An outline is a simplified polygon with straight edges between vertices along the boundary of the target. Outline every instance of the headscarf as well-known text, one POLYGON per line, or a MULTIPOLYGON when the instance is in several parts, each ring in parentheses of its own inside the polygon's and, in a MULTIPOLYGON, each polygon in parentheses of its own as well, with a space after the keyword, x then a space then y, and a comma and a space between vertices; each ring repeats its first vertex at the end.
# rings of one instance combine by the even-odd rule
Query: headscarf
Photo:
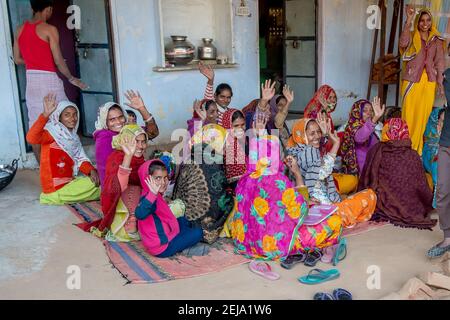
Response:
POLYGON ((225 165, 224 163, 226 177, 229 183, 237 182, 246 172, 246 162, 245 145, 246 144, 242 145, 242 141, 246 142, 245 138, 238 140, 232 133, 232 119, 234 114, 240 110, 234 109, 230 109, 225 112, 223 117, 222 124, 224 128, 229 130, 226 137, 225 144, 225 150, 224 155, 225 165))
POLYGON ((247 167, 247 173, 251 175, 252 178, 258 179, 264 176, 274 175, 275 174, 283 171, 284 165, 280 158, 281 151, 279 138, 271 135, 265 136, 250 140, 250 148, 247 167))
POLYGON ((416 17, 414 25, 413 37, 411 42, 409 46, 406 50, 402 50, 403 58, 403 62, 408 62, 414 59, 421 50, 422 48, 422 40, 418 26, 419 22, 419 18, 425 13, 429 15, 432 19, 432 26, 427 43, 431 42, 436 38, 443 41, 445 47, 445 39, 441 37, 440 33, 439 33, 433 20, 433 17, 430 10, 426 8, 424 8, 419 11, 419 13, 416 17))
POLYGON ((78 107, 73 103, 69 101, 61 101, 58 105, 56 109, 51 115, 44 129, 47 130, 57 143, 71 158, 74 162, 74 169, 73 167, 74 176, 76 176, 83 162, 90 162, 83 148, 77 132, 78 131, 80 114, 78 107), (69 107, 73 107, 77 112, 78 116, 78 120, 74 129, 70 130, 60 122, 60 117, 64 110, 69 107))
POLYGON ((121 150, 121 144, 124 138, 135 138, 142 134, 146 135, 146 141, 148 140, 148 136, 146 132, 139 125, 135 124, 131 124, 123 127, 120 133, 113 138, 112 143, 112 147, 117 150, 121 150))
MULTIPOLYGON (((143 129, 136 125, 126 125, 115 138, 115 150, 108 158, 107 162, 104 182, 102 186, 101 199, 101 203, 102 211, 104 216, 103 219, 88 223, 79 224, 78 226, 85 231, 90 232, 92 228, 96 228, 103 233, 105 229, 109 229, 110 228, 114 218, 119 200, 122 194, 120 183, 117 174, 125 156, 124 152, 120 150, 117 144, 118 142, 122 141, 123 137, 131 135, 134 137, 144 133, 143 129)), ((129 178, 129 185, 134 185, 139 186, 140 182, 138 174, 138 169, 145 161, 143 156, 138 158, 133 156, 130 166, 131 172, 129 178)))
POLYGON ((172 153, 165 151, 158 151, 153 154, 154 160, 159 160, 164 163, 168 171, 168 176, 170 181, 173 181, 175 175, 176 167, 176 162, 172 153))
POLYGON ((111 108, 115 106, 117 106, 121 109, 126 120, 127 122, 128 116, 126 110, 120 105, 118 103, 112 102, 107 102, 99 108, 97 122, 96 120, 95 126, 96 130, 108 130, 107 119, 108 121, 108 114, 111 108))
POLYGON ((226 130, 222 126, 215 124, 209 124, 202 127, 202 130, 197 131, 193 137, 190 142, 190 149, 195 145, 204 144, 208 145, 214 150, 222 155, 225 142, 226 134, 226 130))
POLYGON ((403 120, 399 118, 392 118, 387 121, 384 126, 382 132, 382 142, 397 141, 406 140, 410 140, 410 136, 408 127, 407 123, 403 120))
POLYGON ((328 115, 336 110, 337 102, 332 105, 328 105, 328 99, 332 93, 336 94, 335 90, 331 87, 327 85, 324 85, 320 87, 306 107, 305 109, 304 116, 306 118, 316 119, 318 114, 324 110, 326 111, 328 115))
POLYGON ((313 121, 314 119, 303 118, 294 123, 292 130, 292 134, 288 142, 288 148, 292 148, 295 147, 300 144, 307 145, 308 145, 308 141, 306 133, 306 129, 310 121, 313 121))
MULTIPOLYGON (((352 107, 348 123, 345 129, 344 136, 344 141, 341 148, 341 152, 342 156, 344 173, 354 175, 359 174, 359 170, 356 153, 355 138, 356 133, 364 126, 363 115, 364 109, 367 104, 371 105, 370 101, 362 99, 356 102, 352 107)), ((370 137, 367 143, 370 144, 370 140, 374 137, 370 137)))

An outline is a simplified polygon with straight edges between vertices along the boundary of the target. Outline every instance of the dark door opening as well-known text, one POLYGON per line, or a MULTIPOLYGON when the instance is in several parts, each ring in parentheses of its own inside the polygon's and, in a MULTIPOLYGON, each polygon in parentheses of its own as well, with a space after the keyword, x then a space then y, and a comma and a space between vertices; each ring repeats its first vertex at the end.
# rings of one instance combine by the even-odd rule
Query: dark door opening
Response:
MULTIPOLYGON (((109 0, 59 0, 54 2, 54 8, 52 18, 47 22, 57 27, 60 35, 60 42, 61 50, 69 69, 73 75, 79 77, 91 87, 87 91, 82 92, 71 84, 59 73, 59 77, 64 81, 64 86, 67 98, 78 105, 80 110, 80 132, 84 144, 92 144, 91 137, 94 130, 98 107, 108 101, 116 101, 117 94, 113 54, 109 4, 109 0), (71 13, 67 13, 67 8, 71 5, 79 6, 81 14, 81 30, 71 30, 66 26, 71 13)), ((8 0, 7 4, 12 40, 19 25, 33 16, 29 1, 8 0)), ((24 134, 28 133, 28 114, 25 97, 26 89, 26 71, 24 66, 16 66, 16 70, 24 134)), ((27 143, 27 152, 31 151, 31 147, 27 143)))
POLYGON ((289 111, 290 118, 302 115, 307 104, 317 88, 317 0, 259 0, 260 34, 260 60, 261 82, 270 79, 277 81, 277 93, 281 93, 283 85, 288 84, 295 93, 295 100, 289 111))

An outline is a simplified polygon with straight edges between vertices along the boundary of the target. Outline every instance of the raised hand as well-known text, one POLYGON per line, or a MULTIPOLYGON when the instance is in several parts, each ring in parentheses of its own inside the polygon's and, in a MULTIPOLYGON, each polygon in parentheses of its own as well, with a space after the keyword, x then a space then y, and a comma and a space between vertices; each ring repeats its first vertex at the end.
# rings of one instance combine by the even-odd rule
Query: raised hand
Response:
POLYGON ((258 132, 262 130, 265 130, 267 125, 268 119, 268 118, 265 114, 259 113, 256 118, 256 119, 254 123, 254 130, 255 128, 258 132))
POLYGON ((120 145, 122 149, 126 156, 131 157, 135 154, 137 146, 137 143, 135 138, 133 137, 125 136, 122 140, 120 145))
POLYGON ((285 85, 283 89, 283 95, 286 99, 289 105, 294 101, 294 93, 290 88, 288 85, 285 85))
POLYGON ((328 131, 328 118, 324 113, 320 112, 321 113, 318 113, 316 121, 319 126, 321 130, 323 135, 327 135, 328 131))
POLYGON ((125 96, 128 100, 128 103, 125 103, 125 105, 133 109, 140 111, 146 108, 142 98, 139 92, 135 92, 132 90, 127 90, 126 94, 125 92, 125 96))
POLYGON ((202 106, 202 102, 203 101, 195 99, 193 105, 194 111, 198 114, 202 121, 205 121, 207 118, 207 113, 203 105, 202 106))
POLYGON ((288 168, 290 172, 292 172, 294 175, 301 174, 299 166, 296 159, 292 156, 287 156, 284 162, 288 168))
POLYGON ((373 110, 374 112, 374 116, 372 120, 374 124, 378 123, 378 122, 383 116, 386 110, 386 106, 384 104, 381 108, 381 100, 379 97, 375 97, 372 103, 373 110))
POLYGON ((412 22, 415 16, 415 9, 413 5, 409 4, 406 7, 405 11, 406 11, 407 20, 409 23, 412 22))
POLYGON ((79 79, 74 77, 69 80, 69 81, 71 84, 81 89, 82 90, 86 90, 90 87, 86 84, 84 83, 79 79))
POLYGON ((199 63, 199 70, 203 76, 204 75, 210 82, 214 82, 215 74, 214 70, 213 69, 210 65, 205 65, 204 63, 200 62, 199 63))
POLYGON ((262 93, 262 100, 267 101, 269 101, 274 97, 276 90, 275 91, 276 82, 271 83, 273 82, 270 80, 266 80, 264 84, 261 85, 262 93))
POLYGON ((57 107, 56 98, 56 94, 52 93, 50 93, 44 97, 44 109, 43 113, 44 117, 48 118, 56 109, 57 107))
POLYGON ((154 195, 158 195, 160 187, 157 183, 153 178, 152 176, 148 176, 145 182, 149 189, 154 195))

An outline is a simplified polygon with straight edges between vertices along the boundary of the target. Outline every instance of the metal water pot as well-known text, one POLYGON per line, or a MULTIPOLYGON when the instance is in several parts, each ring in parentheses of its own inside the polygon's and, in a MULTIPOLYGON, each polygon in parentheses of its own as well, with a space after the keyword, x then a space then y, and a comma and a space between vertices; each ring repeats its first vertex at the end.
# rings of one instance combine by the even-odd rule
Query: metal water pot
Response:
POLYGON ((213 40, 213 39, 209 38, 202 38, 203 44, 204 45, 198 48, 198 58, 201 60, 216 60, 217 54, 217 48, 212 44, 213 40))
POLYGON ((187 40, 187 36, 171 36, 172 42, 165 46, 165 56, 167 61, 172 64, 177 65, 185 65, 189 63, 194 59, 195 55, 195 46, 187 40))

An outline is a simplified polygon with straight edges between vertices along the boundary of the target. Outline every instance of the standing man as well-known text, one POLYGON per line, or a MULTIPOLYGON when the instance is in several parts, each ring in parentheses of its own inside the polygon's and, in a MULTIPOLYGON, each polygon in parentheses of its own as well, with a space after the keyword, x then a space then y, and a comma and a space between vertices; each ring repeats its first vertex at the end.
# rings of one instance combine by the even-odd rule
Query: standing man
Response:
POLYGON ((438 156, 438 178, 436 200, 440 223, 441 228, 444 233, 444 241, 429 250, 428 255, 431 258, 437 258, 443 256, 446 252, 450 252, 450 110, 449 106, 450 100, 450 69, 447 69, 444 74, 444 85, 447 102, 447 107, 445 113, 445 118, 440 140, 440 144, 438 156))
MULTIPOLYGON (((31 7, 33 11, 33 16, 31 20, 26 22, 19 27, 15 35, 14 44, 14 59, 16 64, 24 64, 26 68, 26 98, 29 122, 29 128, 31 127, 43 110, 42 102, 45 96, 51 93, 56 94, 56 102, 67 100, 62 80, 58 76, 56 72, 58 70, 68 79, 71 84, 83 90, 87 89, 87 86, 78 79, 72 75, 62 55, 59 40, 59 33, 57 28, 46 22, 51 18, 53 10, 53 0, 30 0, 31 7)), ((32 145, 33 151, 39 163, 40 160, 40 145, 32 145)))

